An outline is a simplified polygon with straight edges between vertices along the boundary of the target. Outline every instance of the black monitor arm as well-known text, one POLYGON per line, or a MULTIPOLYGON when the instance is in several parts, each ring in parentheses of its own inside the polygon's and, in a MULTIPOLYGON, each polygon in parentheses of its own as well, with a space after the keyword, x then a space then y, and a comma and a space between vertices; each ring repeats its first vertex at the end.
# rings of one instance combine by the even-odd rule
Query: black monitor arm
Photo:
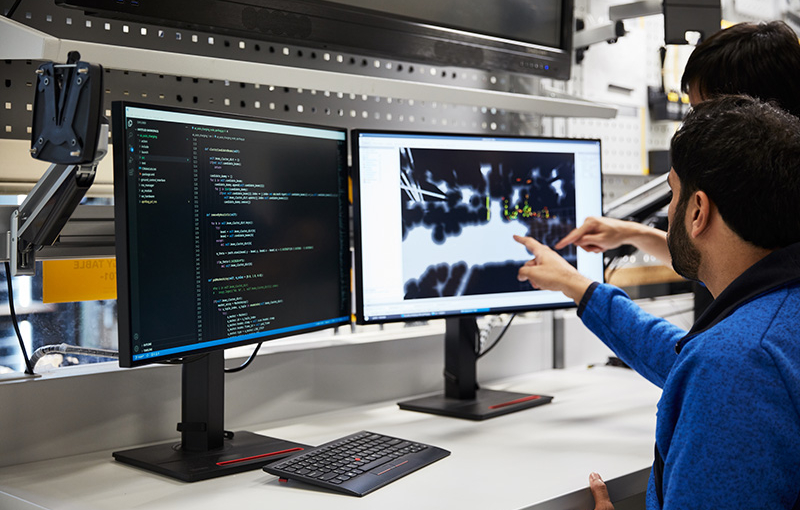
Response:
POLYGON ((98 150, 98 159, 90 164, 80 165, 69 165, 55 164, 51 165, 20 206, 12 212, 10 220, 10 259, 13 276, 35 274, 36 252, 43 247, 53 245, 58 239, 61 232, 93 182, 99 161, 107 151, 108 127, 106 123, 101 130, 101 145, 105 146, 98 150))
POLYGON ((108 151, 108 124, 102 116, 102 68, 79 61, 80 56, 73 52, 66 64, 45 63, 37 69, 38 80, 34 108, 31 148, 32 157, 53 163, 40 179, 21 205, 11 211, 7 244, 7 258, 11 263, 12 275, 34 275, 37 250, 56 243, 62 230, 93 182, 98 164, 108 151))

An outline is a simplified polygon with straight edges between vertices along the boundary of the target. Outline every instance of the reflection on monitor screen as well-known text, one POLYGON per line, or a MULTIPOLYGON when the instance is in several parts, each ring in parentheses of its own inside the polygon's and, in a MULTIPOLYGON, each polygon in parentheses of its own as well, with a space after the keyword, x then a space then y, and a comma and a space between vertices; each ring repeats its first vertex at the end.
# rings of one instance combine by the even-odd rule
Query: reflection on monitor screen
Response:
MULTIPOLYGON (((365 323, 445 316, 474 315, 570 306, 572 302, 561 293, 536 290, 516 279, 518 270, 530 257, 524 247, 513 241, 513 235, 532 236, 550 247, 590 215, 602 215, 601 193, 600 146, 597 140, 578 140, 410 134, 406 133, 358 132, 355 136, 355 209, 358 319, 365 323)), ((583 273, 596 280, 602 280, 602 256, 577 250, 571 244, 560 253, 583 273)))
POLYGON ((224 349, 350 323, 350 259, 345 130, 283 123, 207 112, 119 102, 113 104, 114 171, 120 365, 130 367, 180 358, 183 364, 181 442, 114 453, 116 460, 190 482, 259 467, 304 446, 243 432, 228 434, 223 428, 224 400, 224 349))

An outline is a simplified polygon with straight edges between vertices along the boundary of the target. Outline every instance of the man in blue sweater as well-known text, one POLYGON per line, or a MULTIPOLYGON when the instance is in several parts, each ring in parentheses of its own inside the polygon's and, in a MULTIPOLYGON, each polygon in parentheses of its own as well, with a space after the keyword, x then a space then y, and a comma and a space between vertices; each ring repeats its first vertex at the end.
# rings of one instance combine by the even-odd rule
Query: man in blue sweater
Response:
MULTIPOLYGON (((771 105, 745 96, 723 96, 697 104, 674 136, 671 144, 672 168, 668 179, 673 192, 668 212, 669 226, 667 241, 673 266, 683 276, 703 282, 715 299, 688 333, 663 319, 645 313, 617 288, 590 281, 552 250, 531 238, 517 238, 534 257, 519 270, 519 278, 537 288, 561 291, 579 304, 578 313, 584 323, 632 368, 663 389, 657 414, 655 457, 647 492, 648 509, 800 508, 800 260, 800 120, 771 105)), ((589 478, 598 509, 613 509, 598 474, 589 478)))

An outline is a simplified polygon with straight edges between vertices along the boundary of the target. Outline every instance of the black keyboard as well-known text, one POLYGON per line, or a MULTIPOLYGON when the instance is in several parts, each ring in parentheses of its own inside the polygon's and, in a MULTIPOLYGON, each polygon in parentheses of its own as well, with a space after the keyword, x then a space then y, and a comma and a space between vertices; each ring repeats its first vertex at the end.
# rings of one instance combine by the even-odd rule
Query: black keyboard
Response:
POLYGON ((449 455, 449 451, 429 445, 365 431, 361 431, 335 440, 263 467, 264 471, 279 477, 284 481, 291 479, 305 482, 355 496, 363 496, 404 476, 449 455))

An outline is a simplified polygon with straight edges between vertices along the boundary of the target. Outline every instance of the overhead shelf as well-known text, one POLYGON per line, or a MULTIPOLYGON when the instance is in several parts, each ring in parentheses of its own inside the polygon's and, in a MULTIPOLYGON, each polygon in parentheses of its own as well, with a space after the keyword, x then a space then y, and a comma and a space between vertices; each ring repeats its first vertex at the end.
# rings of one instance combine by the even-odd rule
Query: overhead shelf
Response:
POLYGON ((205 79, 267 84, 279 87, 307 89, 314 88, 350 94, 436 102, 482 107, 491 107, 517 112, 559 117, 614 118, 617 111, 616 107, 577 99, 552 98, 505 92, 417 82, 327 71, 144 49, 57 38, 10 19, 0 17, 0 59, 15 60, 41 60, 65 62, 70 51, 79 51, 82 60, 113 69, 122 69, 136 72, 188 76, 205 79))

